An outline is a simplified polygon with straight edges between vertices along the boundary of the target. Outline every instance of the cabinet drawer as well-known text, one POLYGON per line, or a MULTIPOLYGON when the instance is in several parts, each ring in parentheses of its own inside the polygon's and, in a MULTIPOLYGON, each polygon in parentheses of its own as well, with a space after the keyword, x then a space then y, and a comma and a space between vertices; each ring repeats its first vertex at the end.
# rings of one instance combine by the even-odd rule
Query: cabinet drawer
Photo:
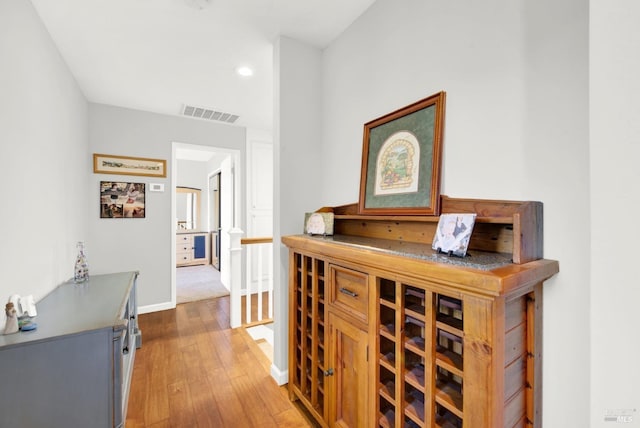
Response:
POLYGON ((193 256, 192 252, 185 252, 181 253, 177 253, 176 256, 176 264, 181 265, 179 264, 189 263, 193 261, 193 256))
POLYGON ((193 252, 193 245, 188 243, 177 243, 176 246, 176 253, 189 252, 193 252))
POLYGON ((193 243, 193 235, 189 234, 177 234, 176 237, 176 245, 188 245, 191 247, 193 243))
POLYGON ((363 273, 335 265, 330 265, 330 272, 331 283, 330 290, 330 303, 335 306, 366 322, 368 318, 368 275, 363 273))
POLYGON ((192 244, 187 242, 176 242, 176 263, 178 266, 182 264, 189 263, 193 261, 193 251, 192 244))

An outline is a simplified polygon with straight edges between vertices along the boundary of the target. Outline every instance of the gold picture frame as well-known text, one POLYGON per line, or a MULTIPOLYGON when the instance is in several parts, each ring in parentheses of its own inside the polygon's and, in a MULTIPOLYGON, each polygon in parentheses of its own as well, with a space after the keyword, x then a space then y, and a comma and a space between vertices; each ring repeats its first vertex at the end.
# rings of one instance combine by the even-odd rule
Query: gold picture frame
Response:
POLYGON ((440 177, 446 93, 442 91, 424 99, 364 124, 364 134, 360 191, 358 210, 362 215, 439 215, 440 189, 440 177))
POLYGON ((93 173, 142 176, 156 177, 165 178, 167 173, 166 170, 166 160, 159 159, 143 158, 124 156, 119 156, 103 154, 93 154, 93 173))

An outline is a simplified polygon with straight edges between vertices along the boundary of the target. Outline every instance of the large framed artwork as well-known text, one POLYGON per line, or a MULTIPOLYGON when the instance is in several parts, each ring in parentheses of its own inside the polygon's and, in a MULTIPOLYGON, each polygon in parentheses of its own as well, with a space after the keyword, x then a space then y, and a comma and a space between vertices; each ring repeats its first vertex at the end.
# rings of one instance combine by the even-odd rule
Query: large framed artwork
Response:
POLYGON ((100 218, 145 218, 145 183, 118 182, 100 181, 100 218))
POLYGON ((93 165, 94 173, 143 176, 158 177, 166 177, 166 160, 159 159, 141 158, 122 156, 118 156, 102 154, 93 154, 93 165))
POLYGON ((440 92, 410 105, 364 124, 364 135, 359 205, 359 213, 374 215, 430 215, 437 216, 439 212, 440 178, 446 92, 440 92))

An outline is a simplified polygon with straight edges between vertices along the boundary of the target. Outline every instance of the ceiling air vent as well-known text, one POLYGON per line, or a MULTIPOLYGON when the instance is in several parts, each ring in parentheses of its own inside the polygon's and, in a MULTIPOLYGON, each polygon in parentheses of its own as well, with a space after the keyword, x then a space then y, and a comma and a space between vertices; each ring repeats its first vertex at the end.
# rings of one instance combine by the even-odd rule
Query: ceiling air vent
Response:
POLYGON ((188 105, 185 105, 182 111, 182 115, 196 118, 215 121, 232 124, 236 122, 239 116, 234 114, 223 112, 205 108, 188 105))

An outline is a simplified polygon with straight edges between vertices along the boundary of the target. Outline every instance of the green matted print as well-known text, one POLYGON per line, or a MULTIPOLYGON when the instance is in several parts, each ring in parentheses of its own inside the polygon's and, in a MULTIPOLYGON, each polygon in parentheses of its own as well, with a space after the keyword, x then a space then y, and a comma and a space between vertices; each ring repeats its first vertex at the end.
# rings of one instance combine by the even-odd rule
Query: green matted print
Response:
POLYGON ((360 214, 423 215, 439 215, 440 168, 442 153, 442 141, 444 114, 445 93, 441 92, 365 124, 359 207, 360 214))

